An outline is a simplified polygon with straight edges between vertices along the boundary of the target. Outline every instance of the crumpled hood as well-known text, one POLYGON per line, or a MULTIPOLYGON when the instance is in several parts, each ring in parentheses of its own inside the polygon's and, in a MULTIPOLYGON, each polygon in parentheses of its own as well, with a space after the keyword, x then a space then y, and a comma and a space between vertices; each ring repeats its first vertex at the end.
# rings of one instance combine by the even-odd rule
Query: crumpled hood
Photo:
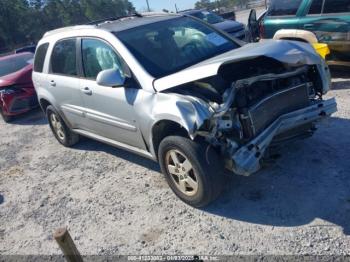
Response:
POLYGON ((213 24, 215 27, 219 29, 229 33, 239 31, 244 29, 244 25, 238 22, 229 20, 225 20, 225 21, 219 23, 213 24))
POLYGON ((311 45, 302 42, 279 40, 281 41, 269 40, 268 40, 257 43, 248 44, 241 47, 204 61, 181 71, 154 81, 154 87, 156 91, 160 92, 186 83, 213 76, 218 74, 220 67, 225 64, 248 60, 263 56, 275 59, 290 66, 311 65, 319 65, 322 63, 322 59, 315 51, 311 45))

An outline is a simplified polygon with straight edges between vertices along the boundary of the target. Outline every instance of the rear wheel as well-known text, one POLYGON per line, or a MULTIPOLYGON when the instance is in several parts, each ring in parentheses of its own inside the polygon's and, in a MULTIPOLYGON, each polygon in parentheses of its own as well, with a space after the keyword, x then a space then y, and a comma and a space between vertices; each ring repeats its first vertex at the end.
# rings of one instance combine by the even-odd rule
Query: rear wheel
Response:
POLYGON ((79 139, 79 135, 71 131, 64 122, 63 120, 52 106, 48 106, 46 110, 46 112, 50 127, 54 135, 59 142, 63 145, 67 147, 70 147, 78 143, 79 139))
POLYGON ((173 191, 181 200, 190 205, 196 207, 202 207, 207 205, 216 199, 222 191, 224 179, 222 166, 223 166, 217 154, 208 144, 195 142, 187 138, 175 136, 171 136, 164 139, 161 143, 159 149, 159 160, 162 171, 165 175, 168 183, 173 191))

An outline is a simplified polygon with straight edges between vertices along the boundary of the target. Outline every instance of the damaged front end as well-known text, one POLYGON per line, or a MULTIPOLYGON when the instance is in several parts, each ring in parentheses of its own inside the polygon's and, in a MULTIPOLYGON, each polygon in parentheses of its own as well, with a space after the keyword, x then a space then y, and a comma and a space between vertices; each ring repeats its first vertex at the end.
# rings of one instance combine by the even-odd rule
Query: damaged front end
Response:
POLYGON ((285 141, 312 135, 315 130, 315 123, 329 116, 337 111, 337 105, 335 99, 323 100, 323 96, 330 88, 330 76, 327 65, 318 59, 319 63, 306 62, 302 63, 287 63, 281 59, 275 59, 264 55, 250 59, 223 63, 219 68, 217 75, 183 84, 174 88, 168 92, 194 97, 206 102, 210 106, 212 113, 197 129, 190 134, 192 138, 196 136, 204 137, 209 144, 217 148, 225 158, 226 168, 237 174, 247 176, 258 171, 269 147, 273 144, 277 144, 285 141))
POLYGON ((314 123, 338 111, 335 99, 324 101, 321 96, 326 92, 317 78, 317 69, 311 66, 302 66, 283 73, 268 73, 235 81, 225 94, 225 102, 219 105, 212 105, 215 111, 207 127, 208 133, 200 132, 210 144, 220 147, 226 161, 226 167, 237 174, 247 176, 261 169, 261 162, 265 155, 266 151, 272 143, 277 143, 296 138, 311 135, 315 129, 314 123))

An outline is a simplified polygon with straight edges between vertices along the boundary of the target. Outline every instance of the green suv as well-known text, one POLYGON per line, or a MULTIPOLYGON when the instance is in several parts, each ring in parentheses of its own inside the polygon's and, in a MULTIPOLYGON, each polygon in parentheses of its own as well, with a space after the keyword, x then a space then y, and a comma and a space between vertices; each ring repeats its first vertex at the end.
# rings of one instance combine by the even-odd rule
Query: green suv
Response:
POLYGON ((266 13, 260 17, 259 21, 256 21, 256 15, 255 11, 252 12, 249 21, 252 31, 253 37, 268 38, 272 38, 277 31, 281 29, 297 29, 311 31, 316 35, 320 43, 325 43, 329 45, 332 54, 326 59, 331 63, 350 65, 350 0, 271 0, 269 7, 266 13))

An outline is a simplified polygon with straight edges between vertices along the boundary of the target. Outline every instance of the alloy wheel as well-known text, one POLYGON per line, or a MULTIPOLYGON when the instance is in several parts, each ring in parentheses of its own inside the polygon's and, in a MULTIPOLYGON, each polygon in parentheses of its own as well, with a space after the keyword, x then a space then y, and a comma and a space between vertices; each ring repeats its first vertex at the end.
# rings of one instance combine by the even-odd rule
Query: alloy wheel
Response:
POLYGON ((168 173, 178 189, 184 194, 188 196, 193 196, 197 193, 198 189, 198 178, 194 169, 190 161, 184 154, 177 150, 174 149, 167 152, 165 162, 168 173))
POLYGON ((60 140, 65 140, 65 133, 62 124, 60 120, 55 113, 52 113, 50 116, 51 123, 54 130, 54 131, 60 140))

